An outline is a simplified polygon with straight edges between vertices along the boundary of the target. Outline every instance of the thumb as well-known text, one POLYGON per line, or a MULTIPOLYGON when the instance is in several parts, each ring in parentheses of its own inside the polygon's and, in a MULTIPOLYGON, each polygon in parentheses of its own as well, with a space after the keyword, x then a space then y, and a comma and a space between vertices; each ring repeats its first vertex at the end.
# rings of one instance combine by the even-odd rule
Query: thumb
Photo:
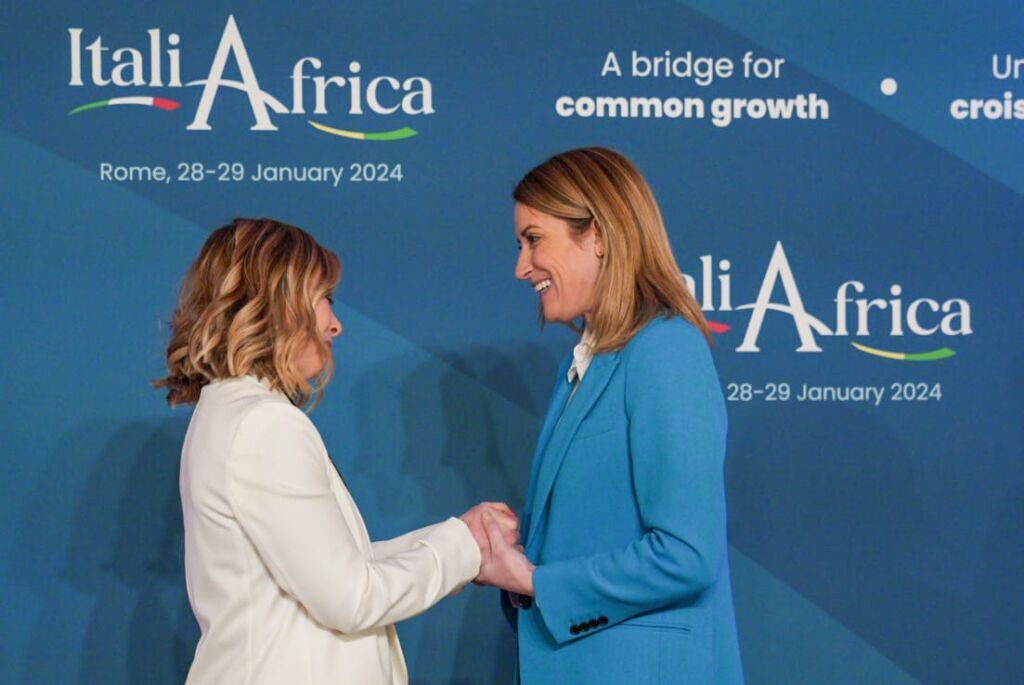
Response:
POLYGON ((508 546, 504 539, 503 533, 499 525, 491 512, 485 511, 482 516, 484 526, 492 551, 498 550, 508 546))

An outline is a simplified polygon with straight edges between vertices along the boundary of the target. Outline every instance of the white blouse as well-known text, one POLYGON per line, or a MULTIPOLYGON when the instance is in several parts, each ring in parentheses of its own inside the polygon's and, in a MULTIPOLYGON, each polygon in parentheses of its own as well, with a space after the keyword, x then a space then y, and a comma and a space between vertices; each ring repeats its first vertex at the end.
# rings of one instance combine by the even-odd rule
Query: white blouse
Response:
POLYGON ((591 362, 593 356, 592 352, 593 338, 588 332, 584 332, 581 341, 574 347, 573 354, 573 361, 568 370, 567 375, 568 382, 572 383, 583 378, 591 362))

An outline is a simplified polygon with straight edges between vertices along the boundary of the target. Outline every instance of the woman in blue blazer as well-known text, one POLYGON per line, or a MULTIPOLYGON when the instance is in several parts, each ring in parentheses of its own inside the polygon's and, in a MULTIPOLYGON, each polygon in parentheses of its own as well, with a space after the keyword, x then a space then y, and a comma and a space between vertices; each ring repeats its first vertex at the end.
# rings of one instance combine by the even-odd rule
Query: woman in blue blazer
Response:
POLYGON ((559 154, 527 173, 515 189, 515 229, 520 251, 515 273, 538 293, 544 320, 566 323, 583 332, 582 340, 561 366, 536 449, 522 523, 524 553, 505 544, 494 525, 491 558, 483 564, 480 580, 509 590, 504 602, 518 632, 518 680, 524 685, 577 683, 646 685, 743 683, 728 567, 723 467, 727 414, 709 349, 710 335, 699 306, 684 284, 651 189, 630 161, 608 148, 585 148, 559 154))

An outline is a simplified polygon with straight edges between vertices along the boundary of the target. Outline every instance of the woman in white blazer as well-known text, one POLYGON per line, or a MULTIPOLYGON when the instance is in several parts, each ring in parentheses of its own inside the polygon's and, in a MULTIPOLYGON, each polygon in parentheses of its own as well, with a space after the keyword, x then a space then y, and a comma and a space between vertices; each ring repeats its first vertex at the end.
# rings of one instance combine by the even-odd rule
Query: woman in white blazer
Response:
POLYGON ((300 229, 272 220, 238 219, 212 233, 187 275, 174 316, 168 354, 169 375, 155 384, 167 388, 169 404, 196 404, 182 452, 180 486, 185 533, 185 570, 190 602, 202 632, 188 677, 188 685, 301 685, 317 683, 396 684, 409 682, 394 623, 422 612, 476 577, 488 546, 480 515, 494 512, 511 544, 518 541, 516 517, 502 504, 484 503, 457 517, 384 542, 372 542, 358 510, 312 422, 300 407, 315 405, 333 370, 331 342, 343 330, 330 305, 341 271, 337 257, 300 229))

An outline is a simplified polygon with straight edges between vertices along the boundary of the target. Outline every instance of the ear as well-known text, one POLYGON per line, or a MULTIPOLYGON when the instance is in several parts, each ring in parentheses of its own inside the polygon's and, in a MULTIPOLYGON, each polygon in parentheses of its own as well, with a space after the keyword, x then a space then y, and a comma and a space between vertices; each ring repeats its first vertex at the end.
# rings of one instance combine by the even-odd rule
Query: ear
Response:
POLYGON ((598 258, 603 258, 605 254, 605 246, 604 242, 603 231, 597 219, 595 218, 592 223, 594 231, 594 245, 595 253, 598 258))

